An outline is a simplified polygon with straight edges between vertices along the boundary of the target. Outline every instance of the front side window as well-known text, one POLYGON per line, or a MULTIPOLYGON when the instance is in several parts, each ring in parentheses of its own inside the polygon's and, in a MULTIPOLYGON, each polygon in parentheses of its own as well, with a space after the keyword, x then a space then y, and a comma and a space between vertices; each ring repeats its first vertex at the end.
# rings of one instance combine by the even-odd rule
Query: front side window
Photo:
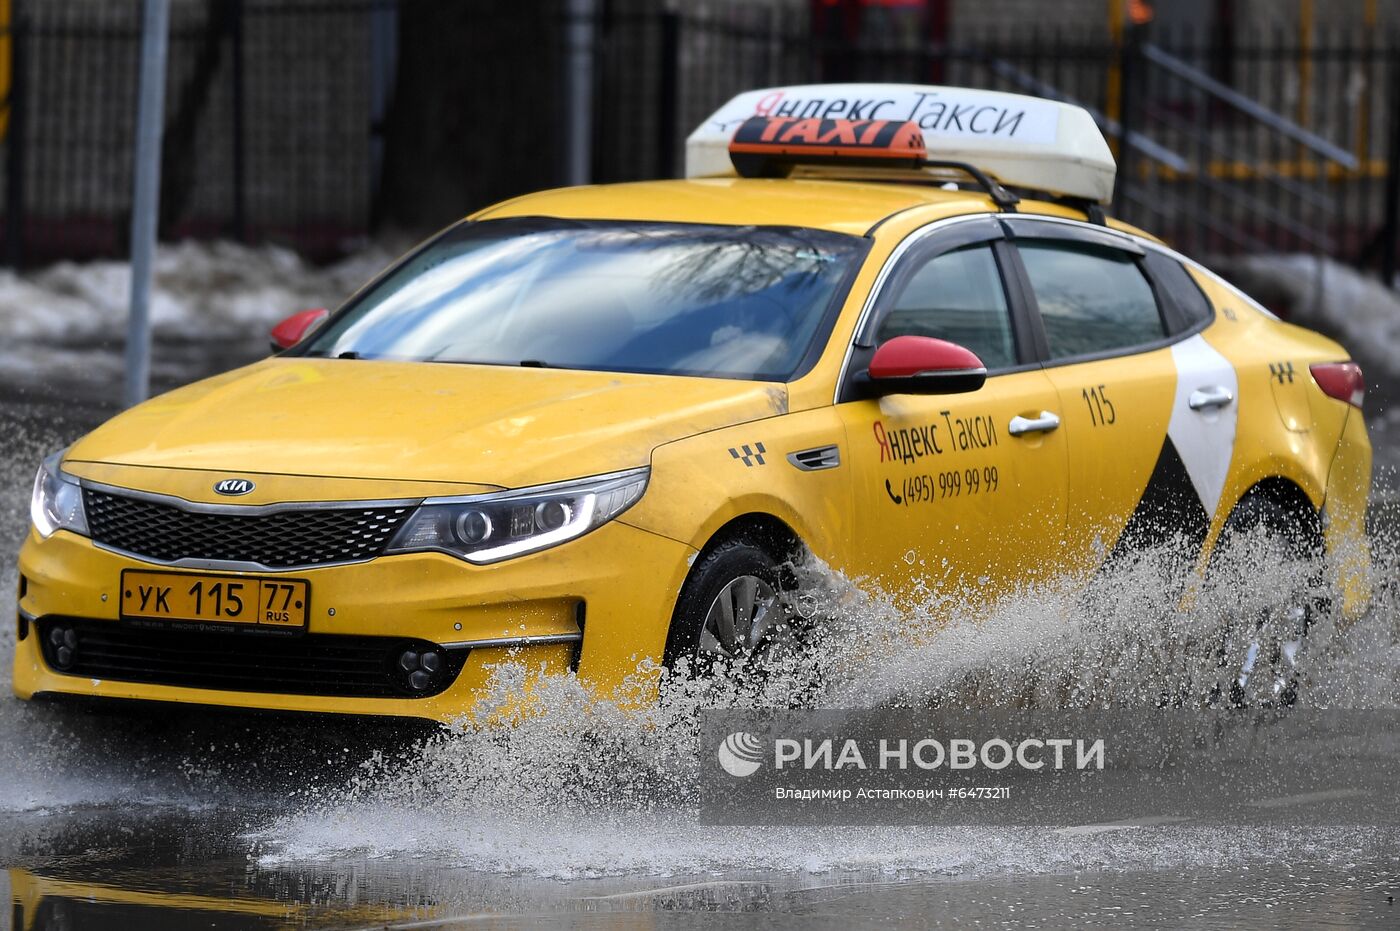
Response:
POLYGON ((1162 339, 1167 333, 1151 287, 1131 255, 1115 250, 1051 240, 1018 242, 1018 247, 1038 305, 1052 358, 1058 359, 1105 352, 1137 346, 1162 339))
POLYGON ((525 366, 785 381, 798 374, 818 338, 830 329, 832 314, 868 244, 857 237, 802 228, 520 219, 463 223, 405 261, 355 300, 314 338, 305 354, 315 356, 525 366))
POLYGON ((980 244, 947 252, 930 259, 909 278, 895 297, 891 309, 879 328, 877 339, 881 342, 900 335, 928 336, 956 343, 974 352, 989 369, 1010 367, 1016 364, 1016 350, 1008 304, 994 254, 990 245, 980 244))

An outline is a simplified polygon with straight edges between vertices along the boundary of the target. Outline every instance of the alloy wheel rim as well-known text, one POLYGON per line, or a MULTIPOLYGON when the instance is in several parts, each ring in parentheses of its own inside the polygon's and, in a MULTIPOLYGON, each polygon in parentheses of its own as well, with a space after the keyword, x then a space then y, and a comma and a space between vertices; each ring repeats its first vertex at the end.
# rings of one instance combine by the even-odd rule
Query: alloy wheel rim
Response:
POLYGON ((721 589, 708 609, 701 631, 697 651, 699 658, 711 660, 730 660, 754 651, 782 622, 784 617, 778 594, 766 580, 754 575, 742 575, 732 580, 721 589))
POLYGON ((1291 700, 1289 693, 1296 685, 1308 624, 1308 611, 1303 605, 1293 604, 1283 610, 1285 633, 1277 632, 1271 637, 1267 636, 1267 622, 1248 640, 1243 657, 1230 689, 1232 703, 1239 705, 1270 704, 1291 700))

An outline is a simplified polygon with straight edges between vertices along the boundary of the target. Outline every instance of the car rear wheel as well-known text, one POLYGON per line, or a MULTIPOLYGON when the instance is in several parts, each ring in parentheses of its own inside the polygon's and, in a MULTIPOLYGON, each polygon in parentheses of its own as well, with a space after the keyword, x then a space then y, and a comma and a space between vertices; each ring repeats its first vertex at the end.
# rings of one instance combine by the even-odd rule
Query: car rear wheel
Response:
POLYGON ((1305 681, 1303 665, 1310 628, 1325 606, 1317 592, 1317 534, 1293 511, 1266 495, 1254 494, 1239 503, 1223 531, 1221 545, 1228 548, 1249 535, 1262 544, 1260 557, 1283 560, 1285 584, 1263 608, 1241 611, 1227 617, 1218 654, 1220 674, 1210 696, 1213 701, 1235 707, 1286 707, 1294 704, 1305 681))
POLYGON ((674 669, 682 665, 690 674, 707 675, 718 669, 741 670, 752 666, 792 634, 792 612, 789 586, 777 560, 765 549, 745 539, 731 539, 714 546, 696 563, 681 592, 673 618, 667 649, 667 665, 674 669))

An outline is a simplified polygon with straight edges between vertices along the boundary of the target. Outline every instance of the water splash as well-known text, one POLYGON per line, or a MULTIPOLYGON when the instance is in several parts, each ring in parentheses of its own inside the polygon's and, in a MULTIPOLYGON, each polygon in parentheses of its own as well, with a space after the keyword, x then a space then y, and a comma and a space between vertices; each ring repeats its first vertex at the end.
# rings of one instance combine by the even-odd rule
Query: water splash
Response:
MULTIPOLYGON (((710 759, 697 748, 699 711, 703 708, 953 706, 1047 709, 1211 704, 1227 700, 1216 685, 1238 673, 1230 661, 1222 668, 1223 629, 1231 619, 1254 618, 1283 599, 1318 599, 1298 703, 1318 707, 1400 707, 1400 686, 1392 672, 1400 660, 1400 612, 1394 585, 1380 586, 1366 616, 1347 624, 1326 596, 1324 565, 1290 562, 1258 539, 1242 541, 1201 584, 1184 580, 1179 552, 1168 547, 1124 562, 1090 580, 1065 578, 1022 589, 988 607, 944 593, 900 599, 866 589, 811 562, 799 567, 810 613, 821 620, 802 646, 708 682, 664 673, 660 701, 638 709, 595 697, 573 675, 534 677, 531 702, 518 699, 530 671, 517 663, 500 666, 473 717, 395 754, 372 756, 342 787, 308 795, 305 806, 256 834, 266 864, 353 851, 366 856, 434 853, 471 868, 574 878, 635 872, 669 874, 742 869, 973 872, 1011 864, 1037 871, 1106 865, 1161 867, 1173 859, 1198 864, 1207 850, 1238 864, 1298 840, 1263 829, 1143 825, 1130 836, 1068 836, 1043 829, 967 828, 719 828, 699 823, 699 767, 710 759)), ((1396 578, 1396 549, 1381 538, 1374 543, 1378 579, 1396 578)), ((1334 838, 1339 852, 1349 843, 1343 831, 1334 838)), ((657 671, 641 669, 639 687, 657 671)))
MULTIPOLYGON (((711 707, 825 707, 916 706, 1078 707, 1203 701, 1219 671, 1214 650, 1222 618, 1256 611, 1314 572, 1250 551, 1224 563, 1209 583, 1183 599, 1179 559, 1166 549, 1123 564, 1093 579, 1058 578, 979 607, 978 595, 919 587, 896 598, 810 564, 799 567, 808 594, 801 613, 822 620, 800 650, 774 655, 766 668, 708 683, 668 678, 660 701, 637 710, 597 699, 567 674, 536 682, 534 714, 521 714, 518 694, 528 669, 503 665, 483 702, 483 723, 406 741, 389 726, 375 737, 335 724, 288 728, 201 712, 153 717, 87 717, 71 710, 0 701, 1 769, 0 810, 33 812, 86 805, 235 806, 282 812, 255 818, 251 839, 264 863, 407 855, 483 870, 557 877, 767 870, 942 874, 1246 863, 1306 842, 1309 851, 1344 858, 1359 845, 1380 843, 1373 829, 1362 840, 1342 829, 1307 828, 1305 841, 1283 832, 1177 824, 1082 837, 1025 829, 750 829, 703 827, 696 812, 698 710, 711 707)), ((1302 703, 1325 707, 1400 707, 1400 558, 1390 523, 1372 541, 1377 588, 1370 612, 1351 625, 1323 612, 1312 631, 1302 703)), ((0 410, 7 451, 0 478, 14 492, 0 496, 0 530, 8 555, 0 564, 0 592, 15 586, 13 553, 27 526, 27 490, 37 461, 81 432, 81 422, 20 420, 0 410)), ((0 656, 12 649, 13 627, 0 624, 0 656)))

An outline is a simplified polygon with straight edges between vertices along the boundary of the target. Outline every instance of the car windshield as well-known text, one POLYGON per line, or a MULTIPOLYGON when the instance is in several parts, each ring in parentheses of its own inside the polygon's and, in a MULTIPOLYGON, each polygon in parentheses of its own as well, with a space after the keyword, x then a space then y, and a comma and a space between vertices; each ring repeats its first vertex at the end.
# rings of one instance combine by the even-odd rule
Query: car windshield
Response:
POLYGON ((867 244, 861 238, 805 228, 516 219, 465 223, 451 230, 373 284, 314 337, 304 354, 316 356, 528 366, 782 381, 790 379, 807 365, 818 335, 829 331, 834 310, 867 244))

